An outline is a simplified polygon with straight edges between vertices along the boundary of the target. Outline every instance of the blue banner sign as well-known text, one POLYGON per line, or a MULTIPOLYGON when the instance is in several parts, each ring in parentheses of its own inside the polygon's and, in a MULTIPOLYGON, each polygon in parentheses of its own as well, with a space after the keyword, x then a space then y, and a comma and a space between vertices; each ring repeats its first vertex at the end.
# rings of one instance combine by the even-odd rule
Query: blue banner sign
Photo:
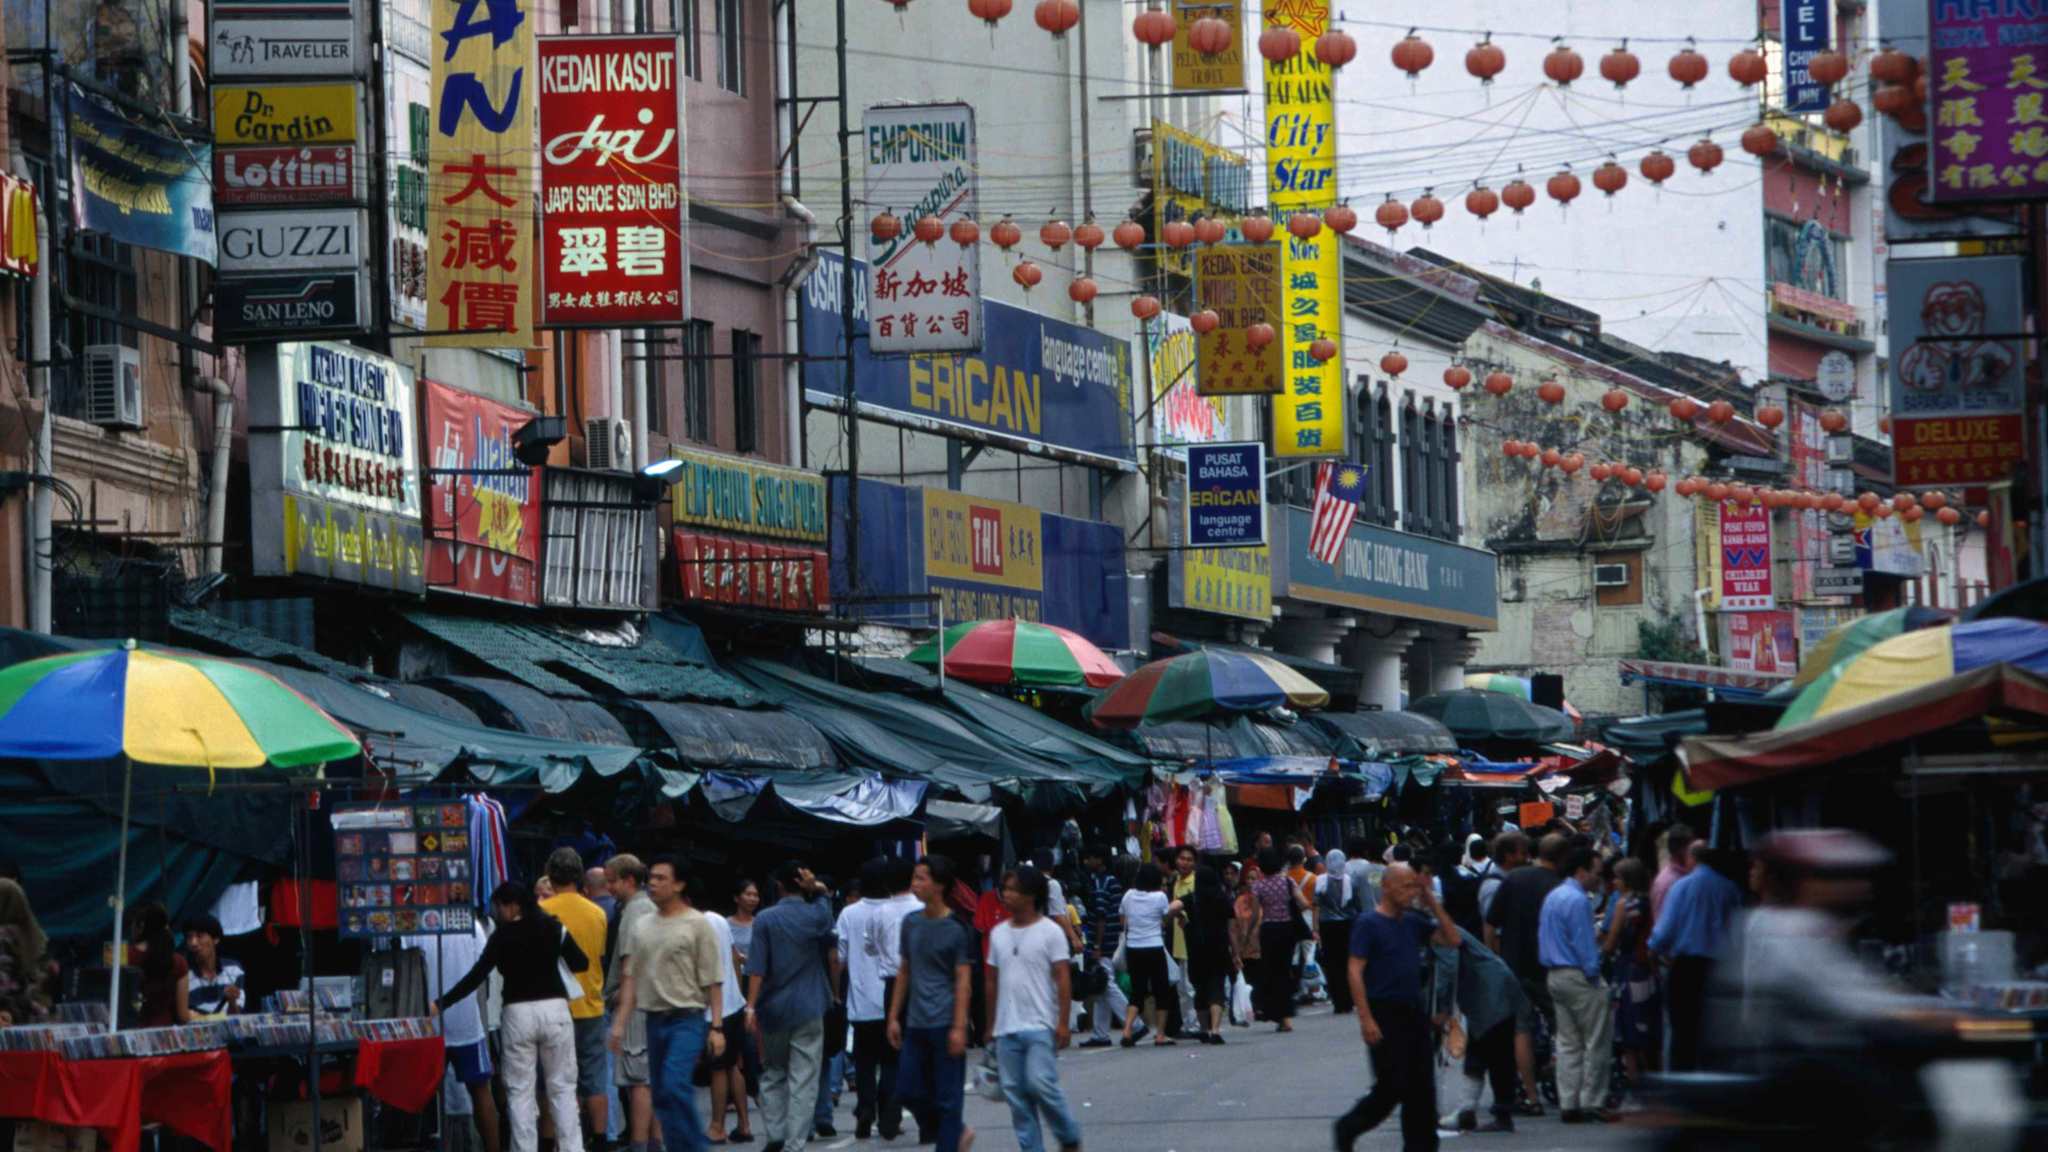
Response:
POLYGON ((1405 618, 1452 624, 1476 630, 1492 630, 1498 626, 1497 559, 1492 552, 1355 521, 1335 565, 1323 563, 1310 554, 1310 513, 1306 508, 1292 507, 1275 511, 1274 594, 1405 618))
POLYGON ((1219 548, 1253 546, 1266 543, 1263 443, 1256 443, 1188 445, 1186 519, 1183 545, 1190 548, 1219 548))
POLYGON ((1832 0, 1782 0, 1781 17, 1784 78, 1784 111, 1796 114, 1823 112, 1830 102, 1828 87, 1812 80, 1807 67, 1812 57, 1829 48, 1832 0))
MULTIPOLYGON (((864 408, 886 410, 878 416, 943 432, 953 428, 981 434, 997 446, 1015 450, 1050 449, 1088 463, 1127 470, 1134 465, 1131 348, 1127 341, 993 300, 983 301, 983 339, 980 353, 879 358, 869 352, 865 262, 855 262, 855 395, 864 408)), ((807 280, 799 308, 804 390, 812 403, 836 405, 842 396, 841 341, 842 259, 826 252, 807 280)))
POLYGON ((70 84, 66 103, 72 158, 77 181, 73 204, 74 226, 129 244, 190 257, 211 264, 217 263, 217 244, 212 193, 212 144, 181 139, 154 131, 143 117, 127 115, 102 98, 70 84))

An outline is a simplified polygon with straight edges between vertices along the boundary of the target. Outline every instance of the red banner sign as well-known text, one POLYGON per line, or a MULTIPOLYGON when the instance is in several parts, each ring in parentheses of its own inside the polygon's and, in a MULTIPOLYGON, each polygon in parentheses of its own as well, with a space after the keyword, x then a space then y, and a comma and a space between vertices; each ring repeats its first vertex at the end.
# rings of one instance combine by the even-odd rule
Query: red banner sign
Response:
POLYGON ((542 189, 542 323, 547 326, 675 325, 685 320, 683 278, 686 273, 681 175, 683 141, 676 67, 679 54, 675 35, 549 36, 539 39, 539 119, 542 189))
POLYGON ((533 417, 529 412, 430 380, 423 380, 425 409, 422 437, 430 471, 425 523, 427 542, 427 584, 430 589, 528 605, 539 604, 537 569, 540 546, 540 469, 522 467, 513 453, 512 434, 533 417))
POLYGON ((674 533, 675 554, 683 600, 798 613, 818 613, 829 609, 829 555, 826 551, 735 538, 676 529, 674 533))
POLYGON ((1770 512, 1760 504, 1744 505, 1725 500, 1720 507, 1719 538, 1721 553, 1721 583, 1719 607, 1723 612, 1765 610, 1774 608, 1772 561, 1772 530, 1770 512))
POLYGON ((351 200, 357 197, 356 148, 351 144, 290 147, 223 148, 215 150, 215 201, 221 205, 296 203, 326 203, 351 200))
POLYGON ((1724 612, 1720 617, 1724 631, 1723 663, 1730 669, 1743 672, 1784 675, 1795 673, 1798 663, 1794 616, 1789 610, 1755 612, 1724 612))

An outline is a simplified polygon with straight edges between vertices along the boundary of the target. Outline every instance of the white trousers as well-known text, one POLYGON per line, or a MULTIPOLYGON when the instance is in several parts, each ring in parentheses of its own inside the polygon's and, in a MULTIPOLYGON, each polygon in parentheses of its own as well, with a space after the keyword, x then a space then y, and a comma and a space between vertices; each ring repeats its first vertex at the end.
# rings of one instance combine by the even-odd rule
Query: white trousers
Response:
POLYGON ((583 1152, 581 1121, 576 1094, 577 1064, 573 1026, 566 1000, 550 1000, 510 1004, 503 1009, 501 1028, 505 1083, 511 1122, 511 1147, 514 1152, 538 1152, 538 1086, 546 1097, 555 1126, 557 1152, 583 1152))
POLYGON ((1580 969, 1554 968, 1547 973, 1547 984, 1556 1008, 1556 1079, 1561 1111, 1604 1109, 1612 1060, 1612 1009, 1606 988, 1589 980, 1580 969))

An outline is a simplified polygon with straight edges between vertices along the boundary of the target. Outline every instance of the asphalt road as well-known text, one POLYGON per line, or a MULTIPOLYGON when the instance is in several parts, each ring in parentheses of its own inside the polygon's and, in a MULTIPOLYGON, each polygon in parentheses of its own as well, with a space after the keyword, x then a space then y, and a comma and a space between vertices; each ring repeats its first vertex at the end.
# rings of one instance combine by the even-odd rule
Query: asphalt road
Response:
MULTIPOLYGON (((1277 1035, 1268 1027, 1228 1029, 1225 1047, 1179 1046, 1161 1049, 1069 1050, 1059 1058, 1061 1080, 1083 1129, 1085 1147, 1093 1152, 1307 1152, 1331 1147, 1331 1121, 1369 1087, 1369 1073, 1354 1021, 1333 1019, 1327 1008, 1315 1008, 1299 1019, 1294 1034, 1277 1035)), ((1522 1122, 1511 1136, 1467 1136, 1442 1141, 1445 1148, 1481 1152, 1555 1152, 1628 1148, 1639 1143, 1627 1127, 1562 1126, 1552 1115, 1522 1122)), ((1007 1107, 968 1092, 967 1123, 979 1132, 974 1152, 1017 1152, 1007 1107)), ((893 1148, 911 1152, 907 1140, 858 1142, 851 1139, 851 1096, 843 1097, 838 1114, 841 1136, 810 1145, 828 1152, 893 1148)), ((1359 1152, 1386 1152, 1400 1148, 1397 1116, 1358 1142, 1359 1152)))

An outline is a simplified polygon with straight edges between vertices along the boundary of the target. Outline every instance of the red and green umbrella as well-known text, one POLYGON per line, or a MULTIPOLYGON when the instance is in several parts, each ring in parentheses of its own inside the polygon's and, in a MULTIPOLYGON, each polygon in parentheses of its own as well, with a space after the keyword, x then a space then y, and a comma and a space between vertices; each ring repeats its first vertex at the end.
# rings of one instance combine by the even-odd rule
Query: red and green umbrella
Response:
POLYGON ((1144 665, 1094 701, 1086 713, 1098 727, 1126 727, 1196 718, 1218 713, 1257 712, 1284 705, 1299 709, 1319 708, 1328 704, 1328 693, 1306 677, 1274 659, 1262 654, 1203 649, 1144 665))
POLYGON ((1012 619, 958 623, 947 628, 940 637, 927 642, 908 655, 912 662, 936 668, 943 644, 945 675, 977 683, 997 685, 1106 687, 1124 678, 1124 673, 1108 655, 1084 638, 1065 628, 1012 619))

